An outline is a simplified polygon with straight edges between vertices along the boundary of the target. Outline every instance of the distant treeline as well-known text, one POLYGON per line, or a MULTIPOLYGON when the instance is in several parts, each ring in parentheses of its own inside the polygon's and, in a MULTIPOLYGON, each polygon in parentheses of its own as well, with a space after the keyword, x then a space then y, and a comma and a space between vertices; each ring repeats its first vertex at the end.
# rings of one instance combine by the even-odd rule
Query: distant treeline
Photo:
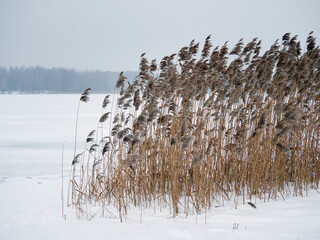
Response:
MULTIPOLYGON (((58 68, 48 69, 40 67, 20 67, 8 68, 0 67, 0 93, 11 93, 15 92, 22 93, 79 93, 89 87, 91 88, 93 93, 108 93, 113 92, 115 84, 119 76, 120 72, 102 71, 77 71, 72 69, 58 68)), ((134 78, 137 74, 137 72, 125 72, 124 75, 130 80, 134 78)))

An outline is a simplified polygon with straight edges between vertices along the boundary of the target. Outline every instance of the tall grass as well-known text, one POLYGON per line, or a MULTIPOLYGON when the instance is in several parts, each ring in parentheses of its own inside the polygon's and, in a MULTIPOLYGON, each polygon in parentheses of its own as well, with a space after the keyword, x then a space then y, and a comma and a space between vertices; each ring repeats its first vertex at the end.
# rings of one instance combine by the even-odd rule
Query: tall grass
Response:
MULTIPOLYGON (((82 154, 83 153, 77 154, 76 155, 77 147, 77 142, 78 124, 79 116, 80 106, 82 102, 87 103, 90 99, 89 95, 90 95, 91 88, 86 88, 82 93, 79 100, 77 109, 76 118, 75 131, 74 150, 74 154, 72 162, 72 169, 70 172, 70 177, 71 179, 75 179, 75 164, 79 162, 79 158, 82 154)), ((72 202, 73 202, 75 194, 75 181, 70 180, 72 181, 69 182, 68 191, 68 196, 67 205, 71 205, 69 204, 70 188, 70 182, 72 185, 72 202)))
POLYGON ((102 130, 100 138, 90 136, 90 145, 82 156, 83 160, 76 165, 78 174, 72 176, 74 204, 80 215, 90 218, 96 214, 88 212, 88 205, 98 206, 104 216, 110 204, 115 205, 121 222, 131 206, 143 208, 169 208, 173 217, 179 214, 200 214, 212 208, 216 202, 222 203, 234 200, 236 204, 258 198, 266 201, 283 196, 308 194, 309 188, 318 188, 320 175, 319 143, 320 131, 320 51, 311 32, 306 43, 306 51, 302 52, 300 44, 296 36, 292 37, 288 33, 283 36, 281 44, 277 41, 264 53, 260 55, 261 43, 257 38, 245 45, 241 39, 230 51, 226 44, 220 47, 212 47, 210 35, 206 39, 203 48, 199 52, 199 43, 192 42, 177 53, 164 57, 157 66, 155 59, 149 63, 144 54, 141 55, 139 76, 130 84, 121 72, 116 86, 119 90, 116 109, 101 116, 100 122, 109 121, 110 126, 108 131, 102 130))

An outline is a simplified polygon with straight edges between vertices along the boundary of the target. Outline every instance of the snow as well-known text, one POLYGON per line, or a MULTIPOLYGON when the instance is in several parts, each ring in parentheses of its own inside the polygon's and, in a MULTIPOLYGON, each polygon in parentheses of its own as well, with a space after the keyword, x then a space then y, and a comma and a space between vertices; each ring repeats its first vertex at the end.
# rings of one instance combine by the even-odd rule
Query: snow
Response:
MULTIPOLYGON (((73 239, 114 239, 228 239, 320 239, 320 195, 315 190, 309 191, 308 196, 281 198, 267 202, 258 201, 254 202, 257 208, 253 208, 247 204, 239 204, 236 209, 233 202, 214 208, 209 213, 200 215, 179 216, 174 219, 170 217, 169 209, 165 209, 161 212, 157 209, 144 209, 140 220, 140 210, 132 208, 124 222, 120 223, 117 213, 111 206, 107 208, 117 216, 108 218, 95 218, 90 221, 77 219, 74 211, 71 207, 65 209, 66 221, 61 218, 61 178, 60 169, 62 150, 62 144, 65 140, 64 162, 65 166, 64 179, 64 188, 65 194, 68 184, 67 179, 73 151, 74 126, 78 95, 0 95, 0 229, 0 240, 73 239)), ((79 149, 83 148, 83 142, 87 134, 94 129, 101 113, 100 105, 104 95, 93 95, 90 103, 81 105, 79 122, 78 143, 79 149)))
POLYGON ((97 239, 272 239, 320 239, 320 224, 319 220, 320 210, 320 195, 314 191, 308 196, 303 198, 297 197, 290 197, 285 201, 281 200, 264 203, 256 202, 257 210, 247 205, 239 205, 237 209, 230 205, 213 209, 207 216, 205 221, 205 216, 183 216, 172 219, 167 209, 161 213, 157 211, 155 215, 153 210, 143 210, 142 223, 140 223, 140 213, 138 209, 133 209, 129 214, 125 222, 121 224, 118 218, 95 218, 91 221, 83 220, 76 220, 73 208, 68 208, 66 221, 62 220, 61 215, 60 180, 59 176, 39 176, 30 178, 20 177, 1 178, 0 190, 1 194, 0 203, 1 208, 0 223, 0 239, 89 239, 93 237, 97 239))

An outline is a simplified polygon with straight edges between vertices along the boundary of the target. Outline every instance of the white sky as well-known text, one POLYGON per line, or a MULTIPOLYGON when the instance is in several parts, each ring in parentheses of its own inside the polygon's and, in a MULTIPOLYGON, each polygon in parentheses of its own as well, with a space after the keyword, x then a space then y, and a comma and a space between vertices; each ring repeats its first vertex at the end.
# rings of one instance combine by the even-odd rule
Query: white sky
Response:
POLYGON ((299 35, 303 47, 309 32, 313 30, 315 36, 320 43, 320 0, 218 0, 160 0, 156 1, 150 0, 14 0, 0 0, 0 66, 34 66, 75 68, 81 70, 95 70, 95 69, 116 71, 125 70, 138 70, 139 57, 141 53, 146 52, 149 60, 156 58, 159 62, 163 56, 174 53, 194 39, 203 44, 206 37, 211 33, 213 45, 221 45, 228 40, 230 49, 241 37, 246 43, 256 36, 263 40, 263 47, 269 47, 276 39, 281 38, 284 33, 289 32, 299 35))

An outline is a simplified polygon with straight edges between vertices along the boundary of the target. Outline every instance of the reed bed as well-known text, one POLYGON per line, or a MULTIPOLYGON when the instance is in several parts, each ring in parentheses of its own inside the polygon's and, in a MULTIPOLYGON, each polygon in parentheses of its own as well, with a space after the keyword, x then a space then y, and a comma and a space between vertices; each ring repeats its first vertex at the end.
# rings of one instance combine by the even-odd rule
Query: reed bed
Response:
POLYGON ((103 113, 99 120, 98 127, 88 135, 85 151, 75 156, 72 162, 73 173, 70 180, 72 187, 72 204, 77 211, 78 216, 90 219, 96 215, 108 216, 117 214, 122 222, 131 207, 160 209, 168 208, 172 216, 205 213, 217 204, 233 201, 236 205, 257 199, 268 200, 290 195, 301 196, 308 194, 309 189, 319 188, 320 168, 320 51, 311 32, 308 37, 303 51, 296 35, 292 38, 288 32, 282 38, 282 42, 277 41, 264 53, 260 55, 261 43, 257 38, 245 45, 241 39, 230 51, 226 43, 221 47, 212 47, 210 35, 206 38, 203 48, 199 51, 200 45, 194 41, 184 47, 176 54, 164 57, 158 65, 154 59, 150 62, 146 59, 145 54, 141 55, 139 74, 131 84, 121 72, 116 85, 118 92, 114 100, 107 95, 102 104, 103 113), (109 103, 117 106, 110 112, 104 112, 109 103), (111 205, 117 209, 117 213, 113 213, 108 210, 111 205), (97 212, 89 210, 95 205, 97 212))

